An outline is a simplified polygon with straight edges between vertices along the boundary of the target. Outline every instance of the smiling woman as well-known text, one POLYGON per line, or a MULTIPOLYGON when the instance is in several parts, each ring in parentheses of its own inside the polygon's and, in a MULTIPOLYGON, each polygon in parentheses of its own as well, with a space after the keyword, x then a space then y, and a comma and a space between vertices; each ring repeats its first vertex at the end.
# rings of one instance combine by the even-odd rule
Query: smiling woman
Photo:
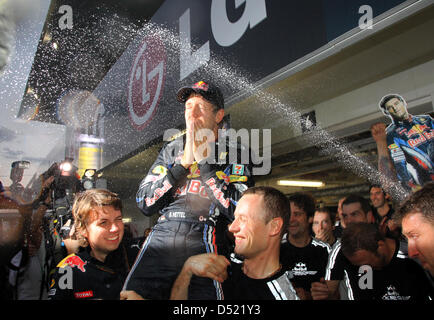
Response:
POLYGON ((122 219, 122 202, 116 194, 104 189, 90 189, 76 196, 72 210, 75 223, 75 235, 83 248, 77 253, 69 255, 59 263, 51 283, 49 298, 54 300, 77 299, 119 299, 122 285, 128 271, 127 257, 123 246, 120 246, 124 233, 124 225, 122 219))
POLYGON ((104 262, 107 255, 112 251, 117 249, 123 236, 124 230, 124 225, 122 219, 122 215, 121 211, 116 209, 112 206, 107 206, 105 207, 99 207, 92 210, 89 217, 85 228, 82 232, 88 243, 91 249, 91 255, 95 258, 102 262, 104 262))
MULTIPOLYGON (((83 247, 89 245, 89 239, 91 235, 90 231, 95 225, 102 228, 105 228, 113 222, 116 222, 119 228, 119 220, 122 225, 122 234, 123 236, 122 207, 122 203, 116 194, 104 189, 91 189, 76 196, 72 209, 76 228, 77 232, 76 236, 80 241, 83 247)), ((110 233, 112 228, 106 230, 110 233)))

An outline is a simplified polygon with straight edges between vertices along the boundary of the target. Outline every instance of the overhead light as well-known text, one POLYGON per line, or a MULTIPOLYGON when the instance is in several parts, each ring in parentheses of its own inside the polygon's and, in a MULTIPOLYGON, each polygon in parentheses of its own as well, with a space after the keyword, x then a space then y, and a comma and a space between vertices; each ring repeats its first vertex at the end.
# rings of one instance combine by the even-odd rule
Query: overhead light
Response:
POLYGON ((124 218, 122 219, 123 223, 129 223, 133 220, 130 218, 124 218))
POLYGON ((278 185, 285 186, 289 186, 308 187, 321 187, 325 186, 325 183, 321 181, 312 181, 294 180, 278 180, 278 185))

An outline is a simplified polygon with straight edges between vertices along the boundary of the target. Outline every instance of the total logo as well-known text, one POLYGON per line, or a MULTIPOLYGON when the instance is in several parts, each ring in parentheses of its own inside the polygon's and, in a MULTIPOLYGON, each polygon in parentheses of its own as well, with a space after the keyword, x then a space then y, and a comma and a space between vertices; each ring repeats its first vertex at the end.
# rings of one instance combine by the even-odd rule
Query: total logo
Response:
POLYGON ((132 124, 138 131, 143 130, 152 119, 156 111, 163 92, 166 66, 166 52, 162 40, 156 35, 145 37, 135 57, 133 65, 130 72, 128 86, 128 107, 129 117, 132 124))

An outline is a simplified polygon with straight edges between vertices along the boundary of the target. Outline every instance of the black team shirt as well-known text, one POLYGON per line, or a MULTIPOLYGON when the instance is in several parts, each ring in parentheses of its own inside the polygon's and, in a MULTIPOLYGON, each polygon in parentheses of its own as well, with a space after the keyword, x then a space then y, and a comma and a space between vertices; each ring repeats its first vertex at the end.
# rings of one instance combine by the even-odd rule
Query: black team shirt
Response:
POLYGON ((296 288, 302 288, 309 292, 311 288, 311 283, 320 281, 320 278, 325 276, 325 272, 328 260, 328 254, 331 249, 329 245, 321 241, 312 238, 308 245, 300 248, 293 245, 288 241, 281 244, 280 259, 284 268, 289 271, 292 272, 293 276, 292 282, 296 288))
POLYGON ((396 240, 396 248, 392 259, 388 265, 380 270, 375 270, 371 268, 372 272, 372 282, 368 281, 371 273, 362 267, 352 265, 348 259, 342 254, 340 240, 333 248, 330 257, 326 272, 326 280, 340 280, 346 282, 348 289, 348 298, 351 300, 409 300, 428 301, 434 298, 433 289, 423 269, 416 262, 409 258, 400 250, 399 241, 396 240))

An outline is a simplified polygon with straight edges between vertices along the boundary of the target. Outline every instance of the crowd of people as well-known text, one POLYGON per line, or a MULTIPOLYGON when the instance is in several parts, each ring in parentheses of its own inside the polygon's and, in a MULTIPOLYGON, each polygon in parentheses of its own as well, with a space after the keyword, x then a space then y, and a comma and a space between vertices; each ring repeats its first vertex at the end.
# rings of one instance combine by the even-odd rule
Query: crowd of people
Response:
MULTIPOLYGON (((30 271, 29 262, 40 253, 48 257, 49 252, 42 252, 42 243, 53 239, 39 227, 50 202, 50 193, 44 192, 52 183, 53 177, 43 179, 41 193, 36 200, 18 205, 7 201, 2 190, 2 208, 17 210, 19 214, 30 210, 31 219, 24 219, 14 227, 26 235, 21 248, 3 246, 14 241, 2 234, 1 291, 4 299, 27 299, 24 293, 33 292, 33 299, 65 300, 78 299, 164 300, 168 299, 233 300, 407 300, 428 301, 434 298, 433 276, 434 272, 434 183, 427 173, 416 169, 404 174, 401 166, 397 176, 411 192, 405 201, 393 203, 382 184, 371 185, 368 194, 346 194, 339 200, 336 211, 318 206, 312 195, 300 192, 287 196, 273 187, 255 186, 251 163, 234 163, 231 156, 235 154, 239 160, 246 147, 225 137, 224 99, 219 87, 201 80, 191 86, 181 88, 177 94, 178 101, 185 105, 186 133, 166 144, 140 184, 136 197, 139 209, 147 216, 159 214, 158 222, 139 239, 132 239, 123 222, 122 201, 115 193, 102 189, 93 189, 77 193, 74 199, 66 235, 56 235, 60 246, 57 257, 52 254, 46 272, 36 272, 37 264, 30 271), (21 282, 26 275, 34 288, 29 289, 21 282)), ((374 125, 373 130, 379 151, 379 170, 388 160, 387 169, 394 162, 405 160, 406 145, 402 154, 384 154, 384 137, 374 125)), ((383 99, 379 105, 391 116, 403 102, 394 96, 392 100, 383 99)), ((398 120, 408 121, 409 115, 404 113, 398 120)))

